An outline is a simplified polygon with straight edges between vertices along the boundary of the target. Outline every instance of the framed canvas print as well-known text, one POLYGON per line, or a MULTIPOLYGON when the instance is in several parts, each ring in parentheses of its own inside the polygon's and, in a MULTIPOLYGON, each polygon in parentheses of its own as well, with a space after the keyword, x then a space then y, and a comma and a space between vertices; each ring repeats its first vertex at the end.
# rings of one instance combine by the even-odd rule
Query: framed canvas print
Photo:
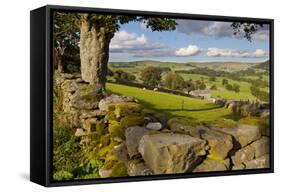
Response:
POLYGON ((273 20, 265 19, 138 11, 57 6, 49 5, 31 11, 31 114, 30 175, 31 181, 46 186, 53 186, 132 181, 262 173, 273 173, 273 20))

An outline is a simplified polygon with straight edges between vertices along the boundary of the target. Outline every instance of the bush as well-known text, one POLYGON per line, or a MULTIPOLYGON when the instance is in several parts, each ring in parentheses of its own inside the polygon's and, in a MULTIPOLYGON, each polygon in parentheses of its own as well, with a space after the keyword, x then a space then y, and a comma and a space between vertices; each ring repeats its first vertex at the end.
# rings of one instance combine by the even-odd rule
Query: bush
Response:
POLYGON ((79 166, 81 157, 81 152, 79 144, 79 142, 75 136, 74 137, 74 132, 69 126, 65 125, 60 122, 55 118, 53 128, 53 169, 56 174, 54 177, 60 179, 64 179, 66 178, 70 175, 65 173, 68 172, 72 174, 75 169, 79 166))
POLYGON ((68 180, 72 179, 73 178, 73 174, 69 172, 65 171, 57 171, 59 172, 55 172, 53 175, 53 179, 57 181, 68 180))

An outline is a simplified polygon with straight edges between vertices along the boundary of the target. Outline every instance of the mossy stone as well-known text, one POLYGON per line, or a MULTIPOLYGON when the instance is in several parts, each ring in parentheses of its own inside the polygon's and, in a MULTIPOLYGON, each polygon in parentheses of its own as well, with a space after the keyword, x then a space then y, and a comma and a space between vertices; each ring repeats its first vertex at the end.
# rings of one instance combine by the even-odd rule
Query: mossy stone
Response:
POLYGON ((101 133, 99 134, 104 134, 105 130, 105 124, 103 119, 96 122, 96 132, 101 133))
POLYGON ((109 111, 104 118, 105 121, 109 120, 113 120, 117 121, 118 119, 116 116, 114 111, 109 111))
POLYGON ((118 163, 118 159, 113 155, 108 156, 105 160, 104 167, 106 169, 110 169, 114 167, 114 165, 118 163))
POLYGON ((132 102, 123 102, 115 104, 115 109, 114 111, 117 118, 118 118, 134 114, 140 114, 140 113, 143 108, 140 104, 132 102))
POLYGON ((113 121, 115 120, 111 121, 110 122, 110 123, 108 127, 109 134, 110 134, 112 138, 116 137, 124 140, 125 138, 124 132, 124 128, 125 127, 121 126, 121 123, 117 121, 113 121))
POLYGON ((172 119, 168 120, 168 126, 170 127, 174 124, 186 125, 191 126, 195 126, 199 124, 199 122, 193 119, 185 117, 173 117, 175 118, 170 118, 172 119))
POLYGON ((112 167, 112 172, 111 176, 114 177, 123 177, 128 176, 126 164, 125 166, 125 163, 120 162, 116 164, 112 167))
POLYGON ((120 125, 124 128, 127 128, 133 126, 139 126, 144 124, 144 117, 142 116, 127 116, 123 117, 120 121, 120 125))
POLYGON ((100 144, 103 146, 108 146, 110 143, 110 135, 108 134, 104 134, 106 135, 102 135, 100 138, 100 144))
POLYGON ((144 108, 141 112, 141 115, 144 116, 153 116, 155 113, 155 111, 148 109, 144 108))

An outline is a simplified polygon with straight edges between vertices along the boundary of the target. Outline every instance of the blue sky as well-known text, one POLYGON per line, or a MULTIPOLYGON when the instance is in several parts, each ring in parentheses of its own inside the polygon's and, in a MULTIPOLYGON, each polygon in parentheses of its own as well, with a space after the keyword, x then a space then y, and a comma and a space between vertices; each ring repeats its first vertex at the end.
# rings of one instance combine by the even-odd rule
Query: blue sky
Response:
POLYGON ((250 42, 241 36, 234 36, 233 33, 230 22, 199 21, 192 20, 176 20, 177 24, 176 30, 172 31, 157 32, 153 32, 149 29, 147 29, 145 23, 133 22, 127 24, 121 25, 120 29, 115 35, 110 44, 110 61, 124 61, 147 60, 172 61, 176 62, 205 61, 231 61, 254 62, 260 62, 268 59, 269 45, 269 33, 268 26, 266 25, 259 29, 252 37, 252 42, 250 42))

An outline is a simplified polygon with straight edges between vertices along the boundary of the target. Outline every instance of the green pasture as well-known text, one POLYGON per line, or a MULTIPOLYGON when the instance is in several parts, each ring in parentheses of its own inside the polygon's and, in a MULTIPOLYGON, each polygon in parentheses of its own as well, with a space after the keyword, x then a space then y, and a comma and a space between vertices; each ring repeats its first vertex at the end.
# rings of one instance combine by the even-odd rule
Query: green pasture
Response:
POLYGON ((181 96, 165 93, 149 90, 145 90, 138 88, 122 85, 107 83, 107 90, 113 93, 135 97, 137 99, 146 107, 162 113, 164 113, 170 116, 186 116, 198 121, 213 121, 222 118, 234 118, 231 111, 217 105, 204 100, 181 96))

